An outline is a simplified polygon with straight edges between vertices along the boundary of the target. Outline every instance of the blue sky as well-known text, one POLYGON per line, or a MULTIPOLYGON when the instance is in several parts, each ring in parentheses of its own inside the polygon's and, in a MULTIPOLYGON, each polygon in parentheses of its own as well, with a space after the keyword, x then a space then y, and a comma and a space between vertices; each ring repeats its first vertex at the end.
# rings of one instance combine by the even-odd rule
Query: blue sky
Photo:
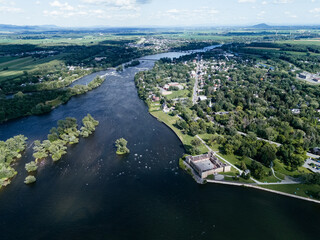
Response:
POLYGON ((0 24, 33 25, 37 25, 52 24, 60 26, 72 27, 87 26, 223 26, 250 25, 265 22, 263 23, 278 25, 284 24, 295 25, 320 25, 320 0, 205 0, 65 0, 0 0, 0 24))

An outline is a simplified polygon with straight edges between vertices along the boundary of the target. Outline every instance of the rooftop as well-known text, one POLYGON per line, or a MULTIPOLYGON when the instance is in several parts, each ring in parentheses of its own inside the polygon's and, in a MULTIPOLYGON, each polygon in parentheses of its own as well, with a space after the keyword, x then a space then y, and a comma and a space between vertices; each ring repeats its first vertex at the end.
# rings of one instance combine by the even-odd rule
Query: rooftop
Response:
POLYGON ((216 168, 216 166, 208 159, 204 159, 206 160, 198 161, 194 162, 194 165, 198 168, 203 172, 211 170, 216 168))

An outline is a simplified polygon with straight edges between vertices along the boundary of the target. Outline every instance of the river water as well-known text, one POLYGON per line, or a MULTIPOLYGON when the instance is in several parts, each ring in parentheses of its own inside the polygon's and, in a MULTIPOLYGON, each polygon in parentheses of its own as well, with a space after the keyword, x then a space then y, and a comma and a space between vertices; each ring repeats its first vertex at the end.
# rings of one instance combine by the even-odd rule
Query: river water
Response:
MULTIPOLYGON (((178 159, 185 153, 182 144, 172 131, 149 115, 146 105, 138 98, 133 79, 136 72, 153 67, 154 61, 144 60, 139 66, 126 69, 121 74, 111 70, 102 72, 99 75, 107 74, 107 80, 98 88, 85 94, 73 98, 66 104, 43 116, 30 116, 0 125, 0 139, 4 140, 18 134, 24 134, 29 138, 28 149, 16 167, 18 174, 9 186, 0 191, 0 240, 23 239, 44 239, 48 240, 63 239, 97 239, 124 240, 131 239, 146 240, 210 239, 319 239, 320 205, 253 189, 210 184, 199 185, 188 175, 178 168, 178 159), (70 116, 80 120, 88 113, 101 122, 95 133, 87 139, 81 139, 79 144, 69 147, 67 154, 57 164, 48 159, 42 163, 38 170, 36 184, 27 186, 22 182, 27 175, 23 164, 32 160, 32 142, 37 139, 45 139, 50 129, 56 125, 57 120, 70 116), (127 139, 131 153, 124 157, 118 157, 113 142, 120 137, 127 139)), ((96 73, 86 77, 83 83, 95 77, 96 73)), ((154 59, 158 57, 150 56, 143 59, 154 59)), ((175 55, 171 53, 159 57, 175 55)))

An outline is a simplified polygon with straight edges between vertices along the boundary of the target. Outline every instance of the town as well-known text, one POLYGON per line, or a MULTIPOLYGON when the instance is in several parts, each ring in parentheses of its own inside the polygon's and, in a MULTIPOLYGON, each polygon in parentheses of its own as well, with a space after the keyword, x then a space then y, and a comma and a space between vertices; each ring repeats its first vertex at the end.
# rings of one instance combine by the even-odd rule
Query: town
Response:
POLYGON ((310 172, 318 173, 320 156, 313 151, 317 146, 317 141, 306 144, 303 139, 307 139, 309 134, 295 124, 302 117, 309 119, 311 126, 320 116, 319 105, 311 95, 308 100, 300 99, 285 102, 267 90, 272 88, 281 94, 297 94, 304 97, 303 92, 308 86, 301 77, 304 73, 288 61, 266 61, 261 58, 255 59, 249 54, 238 51, 233 51, 233 47, 219 47, 205 53, 196 53, 192 55, 175 59, 161 59, 152 70, 136 74, 135 80, 139 95, 148 104, 150 113, 173 129, 184 144, 190 155, 184 157, 181 167, 189 171, 199 183, 208 182, 212 180, 229 181, 262 186, 291 185, 301 185, 310 172), (275 81, 282 68, 289 70, 285 78, 293 82, 289 89, 284 87, 284 82, 275 81), (285 118, 277 117, 282 115, 292 118, 292 123, 285 122, 285 118), (286 155, 290 148, 291 155, 286 155), (155 78, 153 72, 158 73, 155 78), (252 115, 253 109, 257 113, 252 115), (300 138, 300 143, 295 139, 300 138), (312 115, 306 115, 311 111, 312 115))

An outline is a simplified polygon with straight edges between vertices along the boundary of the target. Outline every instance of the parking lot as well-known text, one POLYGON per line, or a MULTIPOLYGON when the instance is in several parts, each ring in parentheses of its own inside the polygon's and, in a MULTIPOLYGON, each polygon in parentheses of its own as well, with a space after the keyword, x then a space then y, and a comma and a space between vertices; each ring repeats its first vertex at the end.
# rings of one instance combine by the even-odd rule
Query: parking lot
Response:
POLYGON ((309 169, 313 172, 320 173, 320 160, 314 160, 310 158, 306 160, 303 166, 304 167, 309 169))

